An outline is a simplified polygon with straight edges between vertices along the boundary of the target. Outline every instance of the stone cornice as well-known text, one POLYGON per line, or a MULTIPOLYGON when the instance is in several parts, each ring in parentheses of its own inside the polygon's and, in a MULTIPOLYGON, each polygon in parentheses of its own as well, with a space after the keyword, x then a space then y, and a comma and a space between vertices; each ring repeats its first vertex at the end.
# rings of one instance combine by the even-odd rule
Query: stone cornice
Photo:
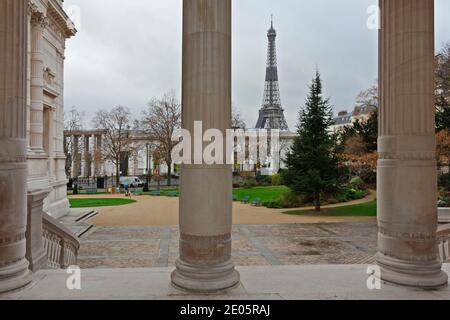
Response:
POLYGON ((63 38, 69 38, 75 35, 77 32, 73 22, 72 22, 59 3, 54 0, 49 0, 48 2, 47 15, 52 18, 56 26, 58 26, 61 30, 63 38))

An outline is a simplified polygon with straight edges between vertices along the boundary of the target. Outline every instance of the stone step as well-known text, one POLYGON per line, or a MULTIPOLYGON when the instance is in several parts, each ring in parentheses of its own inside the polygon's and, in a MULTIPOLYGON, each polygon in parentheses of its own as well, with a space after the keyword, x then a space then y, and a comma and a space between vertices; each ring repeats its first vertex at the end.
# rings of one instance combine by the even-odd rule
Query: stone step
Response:
POLYGON ((84 214, 83 214, 74 221, 78 222, 86 222, 88 221, 97 215, 98 215, 98 212, 94 210, 92 210, 88 212, 84 214))
POLYGON ((98 211, 93 209, 89 209, 83 210, 81 209, 73 210, 73 208, 69 214, 59 219, 59 221, 72 231, 76 236, 80 238, 92 229, 93 225, 89 223, 89 220, 98 215, 98 211))

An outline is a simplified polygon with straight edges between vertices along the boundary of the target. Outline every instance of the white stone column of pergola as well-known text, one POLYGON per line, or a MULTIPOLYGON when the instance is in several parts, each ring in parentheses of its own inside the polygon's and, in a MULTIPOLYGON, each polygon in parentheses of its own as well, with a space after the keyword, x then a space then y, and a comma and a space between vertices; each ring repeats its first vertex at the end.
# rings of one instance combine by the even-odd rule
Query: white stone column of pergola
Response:
POLYGON ((43 91, 44 83, 44 65, 43 42, 43 31, 47 25, 48 21, 44 14, 36 9, 31 9, 31 83, 30 94, 31 98, 30 111, 30 150, 36 154, 44 154, 44 95, 43 91))
POLYGON ((93 160, 94 166, 94 173, 95 177, 99 177, 101 176, 103 171, 102 166, 103 162, 101 158, 102 146, 102 135, 100 134, 96 134, 95 137, 95 145, 94 162, 93 160))
POLYGON ((90 177, 90 137, 89 135, 85 135, 84 137, 83 135, 83 147, 82 172, 82 176, 86 178, 90 177))
MULTIPOLYGON (((231 260, 232 194, 232 167, 227 165, 182 165, 180 209, 180 257, 176 264, 176 269, 172 275, 172 282, 177 287, 196 292, 215 292, 233 287, 239 283, 239 276, 231 260)), ((194 121, 203 121, 203 129, 215 128, 221 130, 225 134, 226 129, 231 128, 231 0, 183 0, 183 68, 182 85, 183 127, 194 134, 194 121)))
POLYGON ((71 152, 72 157, 71 174, 72 178, 77 178, 79 175, 79 170, 80 166, 79 161, 79 137, 75 135, 71 136, 72 141, 71 152))
POLYGON ((31 276, 26 258, 26 242, 25 237, 27 220, 27 168, 26 159, 27 151, 26 128, 27 61, 27 0, 0 0, 0 292, 10 291, 24 286, 31 281, 31 276))
POLYGON ((438 257, 436 233, 437 229, 437 180, 434 105, 434 0, 381 0, 380 65, 380 123, 378 185, 379 252, 377 257, 382 279, 388 282, 409 286, 428 288, 435 288, 447 284, 447 276, 441 269, 441 263, 438 257))
POLYGON ((91 166, 91 175, 92 177, 96 177, 96 173, 97 171, 95 157, 96 157, 97 147, 96 135, 94 133, 92 136, 93 145, 93 149, 91 157, 92 157, 91 166))

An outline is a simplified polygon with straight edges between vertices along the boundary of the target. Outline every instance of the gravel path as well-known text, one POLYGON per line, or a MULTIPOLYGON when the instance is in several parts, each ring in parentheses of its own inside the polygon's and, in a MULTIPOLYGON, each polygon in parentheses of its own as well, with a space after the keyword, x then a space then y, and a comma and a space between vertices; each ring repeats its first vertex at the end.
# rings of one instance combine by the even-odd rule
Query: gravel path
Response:
MULTIPOLYGON (((89 222, 95 225, 102 227, 155 226, 173 226, 178 225, 178 215, 179 199, 166 197, 137 196, 132 198, 138 202, 124 206, 98 208, 99 215, 89 222)), ((349 222, 359 222, 376 221, 375 217, 337 217, 315 216, 299 216, 283 214, 282 212, 291 211, 284 209, 270 209, 263 207, 256 207, 246 204, 235 202, 233 205, 233 223, 237 225, 285 224, 308 223, 326 223, 349 222)), ((375 199, 375 194, 373 191, 369 196, 363 199, 346 203, 344 205, 358 204, 371 201, 375 199)), ((94 196, 75 196, 78 197, 92 198, 99 197, 123 197, 123 195, 106 195, 94 196)), ((323 207, 333 207, 342 206, 342 204, 323 207)), ((310 210, 313 208, 304 208, 301 210, 310 210)))

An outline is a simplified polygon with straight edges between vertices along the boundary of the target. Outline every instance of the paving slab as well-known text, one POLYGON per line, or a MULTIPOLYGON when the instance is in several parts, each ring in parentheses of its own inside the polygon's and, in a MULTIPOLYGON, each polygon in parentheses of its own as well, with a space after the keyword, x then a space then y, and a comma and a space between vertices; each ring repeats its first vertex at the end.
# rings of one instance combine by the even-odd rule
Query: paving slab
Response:
MULTIPOLYGON (((337 264, 373 264, 376 251, 377 229, 375 222, 348 222, 344 223, 286 224, 264 225, 234 225, 232 234, 233 242, 232 256, 236 265, 242 266, 337 264)), ((177 226, 134 226, 132 227, 95 227, 87 234, 81 238, 81 245, 78 262, 81 268, 136 268, 159 267, 173 267, 178 256, 179 245, 178 240, 180 234, 177 226)))

